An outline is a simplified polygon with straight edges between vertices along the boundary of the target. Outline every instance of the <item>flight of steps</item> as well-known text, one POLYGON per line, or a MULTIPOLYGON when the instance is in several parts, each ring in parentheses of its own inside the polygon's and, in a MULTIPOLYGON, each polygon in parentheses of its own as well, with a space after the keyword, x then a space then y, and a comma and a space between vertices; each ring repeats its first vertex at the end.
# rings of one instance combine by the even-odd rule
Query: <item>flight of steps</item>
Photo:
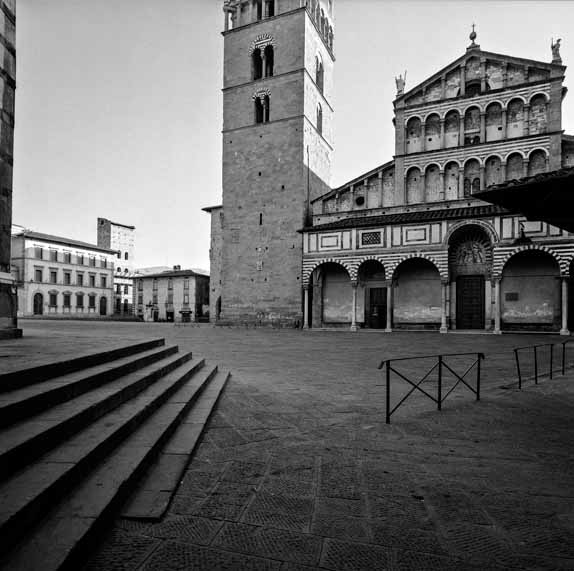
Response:
POLYGON ((76 569, 114 516, 159 519, 165 513, 211 412, 230 375, 188 353, 180 353, 177 346, 168 346, 160 339, 46 366, 0 375, 0 568, 12 571, 76 569))

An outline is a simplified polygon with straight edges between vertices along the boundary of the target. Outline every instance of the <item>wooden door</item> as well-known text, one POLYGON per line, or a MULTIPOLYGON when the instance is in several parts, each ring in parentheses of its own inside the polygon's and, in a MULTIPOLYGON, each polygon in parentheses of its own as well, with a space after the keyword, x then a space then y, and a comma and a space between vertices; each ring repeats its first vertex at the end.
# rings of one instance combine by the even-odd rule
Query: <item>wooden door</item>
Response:
POLYGON ((42 315, 43 313, 43 295, 40 293, 38 293, 34 295, 33 300, 33 311, 34 315, 42 315))
POLYGON ((369 328, 378 329, 384 329, 386 326, 386 288, 383 287, 369 288, 369 304, 368 304, 366 320, 369 328))
POLYGON ((485 309, 484 290, 485 292, 485 282, 483 276, 473 275, 475 276, 459 276, 457 280, 456 298, 456 325, 457 329, 483 329, 485 325, 484 317, 485 309))

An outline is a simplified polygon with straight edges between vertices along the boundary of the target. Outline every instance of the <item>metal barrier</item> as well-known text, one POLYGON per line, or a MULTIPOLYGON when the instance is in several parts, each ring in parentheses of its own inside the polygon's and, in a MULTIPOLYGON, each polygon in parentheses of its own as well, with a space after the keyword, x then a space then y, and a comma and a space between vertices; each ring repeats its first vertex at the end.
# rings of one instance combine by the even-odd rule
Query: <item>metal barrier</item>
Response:
POLYGON ((549 343, 518 347, 513 349, 514 353, 518 379, 518 388, 522 389, 522 371, 520 363, 519 352, 529 350, 533 351, 534 382, 538 385, 539 376, 544 376, 548 375, 549 379, 553 379, 553 372, 560 371, 564 376, 566 367, 566 345, 574 340, 568 339, 564 341, 556 343, 549 343), (539 349, 549 347, 549 351, 550 355, 547 373, 543 371, 539 375, 539 349), (562 346, 561 355, 561 366, 557 369, 554 368, 554 347, 562 346))
POLYGON ((429 355, 383 360, 377 369, 385 368, 386 388, 386 423, 390 424, 391 415, 400 407, 415 390, 419 391, 437 404, 437 410, 442 410, 442 404, 460 383, 464 384, 472 393, 476 395, 476 401, 480 400, 480 380, 481 370, 480 363, 485 357, 483 353, 475 352, 471 353, 455 353, 436 355, 429 355), (410 379, 405 375, 394 368, 392 364, 401 361, 411 361, 417 359, 432 359, 436 358, 437 362, 426 372, 420 380, 414 381, 410 379), (391 387, 391 373, 393 373, 411 385, 412 387, 404 397, 391 409, 390 399, 391 387), (457 374, 450 365, 445 360, 445 358, 470 356, 471 355, 475 356, 475 359, 462 375, 457 374), (421 384, 426 381, 435 370, 437 370, 437 397, 434 396, 422 388, 421 384), (457 380, 447 393, 443 395, 443 374, 445 369, 451 373, 457 380), (476 368, 476 389, 472 388, 465 380, 466 375, 474 368, 476 368))

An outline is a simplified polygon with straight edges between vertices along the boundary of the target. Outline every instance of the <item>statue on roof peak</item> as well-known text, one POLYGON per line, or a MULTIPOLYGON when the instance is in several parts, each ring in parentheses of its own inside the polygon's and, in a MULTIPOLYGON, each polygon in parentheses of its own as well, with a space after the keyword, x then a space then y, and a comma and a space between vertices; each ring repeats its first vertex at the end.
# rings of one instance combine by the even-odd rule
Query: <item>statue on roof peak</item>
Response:
POLYGON ((560 54, 560 46, 561 40, 560 38, 556 40, 556 42, 555 43, 552 37, 551 41, 552 59, 552 63, 556 63, 561 64, 562 60, 560 54))
POLYGON ((404 78, 403 76, 399 74, 399 76, 395 78, 396 85, 397 91, 397 96, 400 96, 404 94, 404 90, 406 82, 406 77, 407 73, 405 69, 404 78))

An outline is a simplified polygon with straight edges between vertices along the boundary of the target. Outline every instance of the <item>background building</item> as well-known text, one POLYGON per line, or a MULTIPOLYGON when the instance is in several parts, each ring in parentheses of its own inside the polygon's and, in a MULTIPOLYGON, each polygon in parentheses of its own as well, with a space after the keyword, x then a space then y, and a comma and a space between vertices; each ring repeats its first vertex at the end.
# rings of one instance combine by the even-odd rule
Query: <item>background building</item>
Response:
POLYGON ((163 272, 140 275, 136 278, 136 315, 146 321, 190 322, 202 320, 209 307, 209 276, 197 273, 192 270, 181 270, 179 266, 174 266, 173 270, 163 272))
POLYGON ((307 326, 340 326, 386 328, 474 329, 479 330, 550 330, 568 334, 568 284, 574 253, 573 235, 544 221, 528 221, 521 214, 490 205, 473 196, 489 186, 553 171, 573 164, 572 137, 562 134, 561 113, 564 73, 558 45, 553 46, 551 63, 481 51, 473 31, 469 47, 461 57, 405 93, 403 78, 397 78, 397 97, 394 103, 396 158, 313 201, 313 220, 304 230, 303 281, 307 326))
POLYGON ((114 222, 104 218, 98 218, 97 225, 97 240, 98 246, 116 251, 116 261, 114 277, 114 301, 113 310, 116 315, 132 315, 134 311, 134 285, 135 227, 114 222))
POLYGON ((16 287, 11 275, 11 251, 12 197, 14 130, 16 71, 15 27, 16 29, 15 0, 2 0, 1 4, 0 35, 0 43, 2 54, 0 61, 0 83, 2 112, 0 116, 0 339, 13 337, 21 335, 21 331, 17 327, 17 310, 16 287))
POLYGON ((46 316, 66 318, 79 317, 97 318, 109 315, 111 311, 113 296, 112 292, 115 252, 106 248, 70 239, 18 228, 12 238, 12 272, 18 288, 18 316, 46 316))

